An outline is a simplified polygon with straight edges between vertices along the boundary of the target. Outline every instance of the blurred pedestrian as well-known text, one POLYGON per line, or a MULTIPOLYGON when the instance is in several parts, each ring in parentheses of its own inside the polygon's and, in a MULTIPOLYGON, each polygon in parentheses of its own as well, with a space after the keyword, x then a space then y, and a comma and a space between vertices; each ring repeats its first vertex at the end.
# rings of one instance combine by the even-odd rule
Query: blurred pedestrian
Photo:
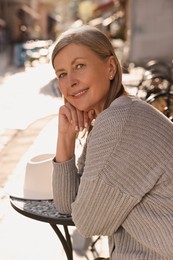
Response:
POLYGON ((70 29, 61 35, 54 49, 52 56, 52 63, 58 79, 58 85, 65 99, 64 105, 60 107, 59 114, 58 135, 56 155, 53 161, 53 196, 58 212, 71 214, 74 222, 79 233, 86 237, 91 237, 95 235, 108 236, 110 256, 111 260, 139 259, 144 260, 173 259, 173 238, 172 233, 173 225, 173 124, 169 119, 146 102, 128 94, 122 84, 122 75, 121 68, 109 39, 100 31, 88 25, 85 25, 77 29, 70 29), (76 164, 75 151, 75 144, 78 133, 86 129, 87 140, 81 156, 76 164))
POLYGON ((17 68, 18 67, 23 67, 25 63, 26 57, 26 51, 24 47, 24 45, 29 39, 29 35, 27 31, 27 27, 25 25, 21 25, 19 30, 19 34, 18 37, 15 42, 14 49, 14 62, 17 68))

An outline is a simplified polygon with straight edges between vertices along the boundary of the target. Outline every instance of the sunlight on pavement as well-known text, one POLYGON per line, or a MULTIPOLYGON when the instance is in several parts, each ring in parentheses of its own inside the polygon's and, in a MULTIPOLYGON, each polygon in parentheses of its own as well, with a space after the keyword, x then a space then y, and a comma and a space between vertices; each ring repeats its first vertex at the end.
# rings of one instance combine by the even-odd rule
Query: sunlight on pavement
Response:
POLYGON ((55 96, 51 87, 51 80, 55 78, 53 70, 50 64, 44 64, 34 68, 28 68, 23 72, 17 73, 9 76, 5 79, 3 84, 0 88, 0 112, 1 128, 5 128, 24 129, 30 124, 40 118, 53 114, 57 114, 59 105, 62 101, 62 99, 55 96))

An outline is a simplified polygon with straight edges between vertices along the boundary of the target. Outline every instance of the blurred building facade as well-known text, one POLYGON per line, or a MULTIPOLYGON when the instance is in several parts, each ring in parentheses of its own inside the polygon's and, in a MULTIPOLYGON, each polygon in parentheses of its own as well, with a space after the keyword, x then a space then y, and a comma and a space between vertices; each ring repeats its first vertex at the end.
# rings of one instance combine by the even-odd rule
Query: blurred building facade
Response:
POLYGON ((127 60, 136 64, 137 65, 143 65, 147 62, 152 59, 160 60, 170 64, 173 60, 173 0, 128 0, 127 17, 127 41, 128 51, 127 60))
POLYGON ((1 49, 0 54, 4 56, 4 61, 10 64, 14 62, 14 48, 17 44, 21 44, 31 39, 43 38, 43 39, 47 37, 46 33, 47 34, 44 17, 47 15, 45 9, 49 8, 49 3, 44 1, 24 0, 0 0, 0 18, 4 23, 4 28, 1 27, 0 35, 1 33, 2 37, 0 39, 0 43, 1 49), (39 12, 37 11, 39 7, 39 12), (2 33, 3 30, 3 35, 2 33))
POLYGON ((79 26, 84 23, 88 23, 101 29, 112 39, 120 39, 125 43, 124 62, 132 62, 140 64, 150 59, 155 59, 159 58, 165 60, 172 59, 173 32, 172 28, 173 20, 173 0, 86 0, 0 0, 0 54, 6 52, 11 55, 10 51, 16 43, 21 43, 30 40, 46 40, 50 39, 54 41, 57 37, 59 33, 71 26, 79 26))
POLYGON ((71 20, 72 12, 75 8, 76 1, 62 0, 56 1, 58 0, 0 0, 0 55, 6 55, 9 62, 13 64, 14 47, 16 44, 20 44, 30 40, 46 40, 50 39, 55 40, 62 23, 62 17, 67 20, 64 22, 66 23, 71 20))
POLYGON ((55 1, 53 0, 0 0, 0 18, 4 20, 6 24, 10 40, 13 42, 20 40, 21 36, 21 32, 25 34, 25 38, 35 39, 36 38, 42 39, 46 39, 50 36, 48 35, 50 31, 48 27, 49 15, 53 10, 55 1))
POLYGON ((31 40, 46 40, 51 39, 54 41, 59 33, 67 28, 78 20, 81 20, 82 23, 87 23, 91 20, 99 17, 103 17, 105 19, 113 14, 115 10, 115 7, 120 0, 93 0, 95 1, 89 0, 32 0, 0 0, 0 53, 7 52, 11 57, 15 44, 19 44, 31 40))

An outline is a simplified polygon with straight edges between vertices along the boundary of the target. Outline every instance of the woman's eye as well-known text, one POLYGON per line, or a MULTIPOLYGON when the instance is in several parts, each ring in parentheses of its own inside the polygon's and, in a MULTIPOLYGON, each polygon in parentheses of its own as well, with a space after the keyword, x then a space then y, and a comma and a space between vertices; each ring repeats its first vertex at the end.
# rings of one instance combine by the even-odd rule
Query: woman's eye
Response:
POLYGON ((76 69, 79 69, 83 67, 85 65, 83 64, 77 64, 76 67, 76 69))
POLYGON ((63 72, 64 73, 60 73, 58 76, 58 78, 64 78, 65 77, 67 73, 63 72))

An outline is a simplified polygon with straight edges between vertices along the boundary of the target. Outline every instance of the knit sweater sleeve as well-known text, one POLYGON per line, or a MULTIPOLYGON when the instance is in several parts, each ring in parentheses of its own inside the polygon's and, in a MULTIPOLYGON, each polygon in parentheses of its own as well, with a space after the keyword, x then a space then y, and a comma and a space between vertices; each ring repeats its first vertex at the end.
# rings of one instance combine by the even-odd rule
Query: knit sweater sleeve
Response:
POLYGON ((79 184, 80 179, 80 175, 78 174, 78 170, 75 164, 75 156, 69 160, 62 163, 58 163, 53 160, 52 184, 53 196, 55 205, 58 211, 63 214, 71 214, 71 204, 75 199, 77 192, 79 184))

